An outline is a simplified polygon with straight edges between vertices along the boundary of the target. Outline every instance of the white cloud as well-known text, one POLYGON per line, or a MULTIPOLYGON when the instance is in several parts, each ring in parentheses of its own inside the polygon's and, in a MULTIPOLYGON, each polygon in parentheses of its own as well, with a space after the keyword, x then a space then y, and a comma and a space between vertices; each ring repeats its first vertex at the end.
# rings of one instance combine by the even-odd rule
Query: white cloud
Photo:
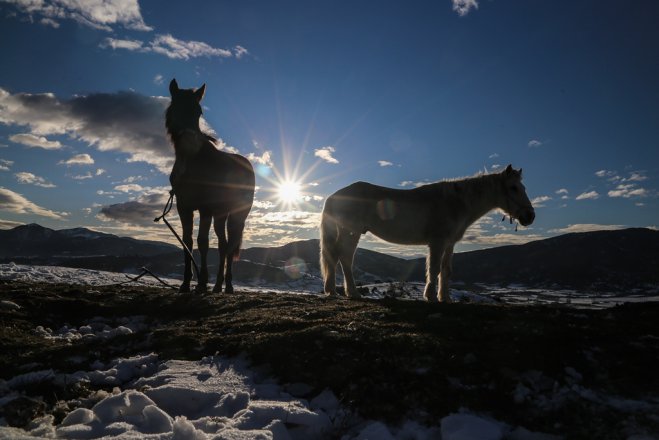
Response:
POLYGON ((599 194, 599 193, 593 190, 594 191, 584 192, 578 195, 575 199, 578 200, 598 199, 600 195, 599 194))
POLYGON ((41 24, 46 26, 50 26, 56 29, 60 27, 60 24, 56 21, 50 18, 42 18, 40 21, 41 24))
POLYGON ((0 210, 10 212, 17 214, 32 214, 58 220, 65 220, 65 217, 69 214, 62 212, 56 212, 42 207, 32 202, 20 194, 6 188, 0 186, 0 210))
POLYGON ((86 173, 81 175, 75 175, 71 177, 75 180, 85 180, 90 179, 93 177, 90 171, 86 173))
POLYGON ((630 177, 625 180, 631 181, 638 182, 647 180, 647 176, 642 172, 640 171, 634 171, 630 173, 630 177))
POLYGON ((98 176, 102 175, 106 173, 106 170, 102 168, 98 168, 100 169, 97 169, 95 175, 98 176))
POLYGON ((494 159, 499 157, 499 154, 498 153, 494 153, 490 155, 489 156, 490 159, 494 159))
POLYGON ((550 200, 552 200, 552 197, 548 196, 541 196, 533 198, 531 202, 533 206, 537 208, 544 207, 545 207, 544 203, 550 200))
POLYGON ((154 80, 153 80, 155 84, 159 85, 163 84, 164 80, 163 75, 159 74, 157 74, 154 78, 154 80))
POLYGON ((118 25, 128 29, 142 31, 149 31, 153 29, 145 24, 140 11, 138 0, 87 0, 83 1, 77 0, 3 0, 14 5, 19 11, 30 16, 36 15, 43 16, 42 23, 58 28, 57 20, 66 19, 71 19, 81 24, 106 31, 112 31, 112 27, 118 25))
POLYGON ((7 160, 3 159, 0 159, 0 171, 9 171, 11 166, 14 164, 14 161, 7 160))
POLYGON ((411 186, 415 187, 419 187, 427 184, 431 182, 427 181, 411 181, 407 180, 409 181, 403 181, 398 184, 399 186, 404 187, 409 187, 411 186))
POLYGON ((119 49, 123 49, 131 51, 139 51, 143 50, 143 42, 139 40, 131 40, 110 38, 106 38, 101 44, 101 48, 110 48, 114 50, 119 49))
POLYGON ((236 46, 233 50, 214 47, 205 42, 189 40, 189 41, 179 39, 169 34, 157 34, 151 41, 147 43, 140 40, 130 39, 124 39, 108 37, 101 42, 100 47, 105 48, 109 48, 115 50, 119 49, 147 53, 155 53, 167 56, 172 59, 177 59, 188 60, 192 58, 205 57, 215 57, 226 58, 235 57, 239 60, 249 52, 243 46, 236 46))
POLYGON ((43 178, 35 175, 33 173, 25 172, 19 172, 14 174, 18 182, 22 184, 29 184, 40 187, 47 188, 53 188, 57 186, 47 181, 43 178))
POLYGON ((608 191, 608 196, 612 198, 616 198, 620 197, 624 198, 641 197, 645 197, 649 195, 649 191, 644 188, 637 187, 635 184, 619 184, 616 189, 608 191))
POLYGON ((327 162, 338 165, 339 161, 331 155, 336 151, 334 147, 330 146, 327 146, 314 150, 314 156, 318 157, 327 162))
POLYGON ((68 166, 75 165, 91 165, 95 163, 93 158, 87 153, 81 153, 83 154, 78 154, 64 161, 60 161, 59 164, 63 164, 68 166))
POLYGON ((379 160, 378 163, 380 167, 386 167, 393 166, 393 163, 389 161, 383 160, 379 160))
POLYGON ((590 224, 572 224, 563 228, 553 229, 548 232, 560 234, 575 233, 590 232, 604 230, 615 230, 624 229, 628 226, 620 225, 612 225, 590 224))
POLYGON ((561 197, 561 199, 565 200, 569 199, 569 192, 567 189, 563 188, 562 188, 554 192, 561 197))
POLYGON ((259 156, 253 153, 249 153, 247 156, 247 159, 254 163, 265 165, 271 167, 273 166, 272 159, 272 152, 268 150, 264 152, 259 156))
POLYGON ((145 190, 146 189, 150 189, 148 188, 142 187, 141 185, 132 183, 131 184, 127 184, 115 186, 114 189, 118 191, 126 193, 133 192, 140 192, 145 190))
POLYGON ((245 56, 249 55, 249 51, 245 48, 239 45, 236 45, 233 49, 234 56, 238 59, 240 59, 245 56))
POLYGON ((30 147, 34 147, 46 149, 51 150, 61 149, 63 147, 59 141, 49 141, 46 137, 42 136, 38 136, 33 134, 27 133, 21 134, 16 134, 9 137, 10 141, 30 147))
POLYGON ((528 147, 532 148, 536 148, 542 146, 543 144, 542 142, 536 139, 533 139, 528 142, 528 147))
POLYGON ((452 0, 452 7, 453 11, 457 12, 461 16, 465 16, 473 9, 478 9, 478 2, 475 0, 452 0))

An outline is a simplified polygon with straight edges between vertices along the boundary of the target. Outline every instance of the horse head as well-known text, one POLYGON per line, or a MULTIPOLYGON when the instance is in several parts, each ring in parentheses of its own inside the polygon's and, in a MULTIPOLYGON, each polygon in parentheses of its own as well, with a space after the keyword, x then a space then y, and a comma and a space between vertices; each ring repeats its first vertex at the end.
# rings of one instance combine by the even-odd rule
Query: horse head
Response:
POLYGON ((200 104, 205 92, 205 84, 197 89, 180 89, 174 78, 169 85, 169 89, 171 97, 171 102, 166 112, 166 126, 170 135, 176 136, 187 130, 191 130, 196 132, 200 131, 199 124, 199 120, 202 114, 202 109, 200 104))
POLYGON ((522 178, 522 169, 517 170, 513 169, 512 165, 508 165, 508 167, 501 173, 503 185, 504 200, 502 208, 512 218, 516 218, 524 227, 532 224, 535 218, 535 211, 526 193, 526 189, 521 182, 522 178))

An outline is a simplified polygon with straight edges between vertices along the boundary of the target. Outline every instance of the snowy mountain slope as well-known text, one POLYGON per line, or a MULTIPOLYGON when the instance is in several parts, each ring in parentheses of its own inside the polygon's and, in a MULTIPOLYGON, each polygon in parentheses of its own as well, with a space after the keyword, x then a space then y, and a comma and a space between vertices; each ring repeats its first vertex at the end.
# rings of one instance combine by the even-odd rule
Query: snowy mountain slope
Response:
POLYGON ((13 267, 2 267, 2 274, 19 273, 13 282, 5 276, 0 284, 0 351, 0 438, 202 438, 252 438, 439 439, 490 438, 494 439, 619 438, 652 438, 659 430, 654 416, 659 410, 659 384, 651 361, 659 355, 658 308, 651 303, 598 310, 580 310, 552 305, 498 306, 485 296, 455 290, 453 296, 469 304, 434 305, 412 300, 416 291, 400 285, 378 286, 369 295, 380 300, 351 301, 288 293, 261 286, 232 295, 180 295, 161 288, 106 285, 126 279, 124 275, 80 272, 70 269, 13 267), (50 281, 86 280, 77 286, 38 283, 44 277, 50 281))

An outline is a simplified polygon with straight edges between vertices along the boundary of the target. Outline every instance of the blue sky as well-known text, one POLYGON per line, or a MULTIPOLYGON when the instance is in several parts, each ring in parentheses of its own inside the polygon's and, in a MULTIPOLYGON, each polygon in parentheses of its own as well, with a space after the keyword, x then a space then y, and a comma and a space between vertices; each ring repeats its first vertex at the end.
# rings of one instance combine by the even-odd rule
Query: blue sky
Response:
MULTIPOLYGON (((469 229, 459 250, 520 243, 572 231, 659 226, 659 18, 659 2, 597 1, 562 2, 521 0, 331 1, 178 2, 123 0, 77 2, 72 0, 0 0, 0 228, 35 222, 56 229, 81 226, 125 236, 169 240, 167 228, 151 221, 165 202, 173 151, 164 133, 164 110, 168 102, 168 83, 174 76, 184 89, 208 84, 203 108, 206 121, 224 147, 248 156, 259 170, 257 198, 247 228, 244 246, 271 246, 317 236, 318 217, 326 196, 357 179, 402 188, 438 180, 495 171, 509 163, 524 169, 524 182, 538 212, 535 224, 517 231, 493 212, 469 229), (281 201, 276 187, 283 181, 299 182, 302 194, 295 203, 281 201)), ((360 246, 400 255, 423 254, 423 248, 401 248, 366 235, 360 246)))

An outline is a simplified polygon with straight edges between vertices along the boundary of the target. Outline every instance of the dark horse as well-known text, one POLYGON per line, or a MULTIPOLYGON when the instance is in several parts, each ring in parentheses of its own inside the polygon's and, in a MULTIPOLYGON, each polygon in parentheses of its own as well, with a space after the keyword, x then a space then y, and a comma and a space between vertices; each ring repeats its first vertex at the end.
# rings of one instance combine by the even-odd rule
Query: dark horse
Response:
MULTIPOLYGON (((166 127, 175 148, 175 161, 170 177, 183 230, 183 241, 191 252, 193 244, 192 236, 194 211, 199 211, 200 220, 197 241, 201 258, 197 292, 206 292, 208 280, 207 259, 211 221, 214 221, 214 227, 219 243, 219 265, 216 283, 212 292, 222 292, 222 283, 226 281, 226 293, 233 293, 232 278, 232 264, 239 254, 245 222, 252 206, 255 189, 255 175, 251 164, 245 157, 218 150, 215 144, 216 139, 200 131, 199 122, 202 112, 200 104, 205 92, 205 84, 198 89, 180 89, 174 78, 170 84, 171 102, 166 112, 166 127)), ((181 292, 189 292, 192 273, 190 256, 185 252, 185 266, 183 283, 180 288, 181 292)))

